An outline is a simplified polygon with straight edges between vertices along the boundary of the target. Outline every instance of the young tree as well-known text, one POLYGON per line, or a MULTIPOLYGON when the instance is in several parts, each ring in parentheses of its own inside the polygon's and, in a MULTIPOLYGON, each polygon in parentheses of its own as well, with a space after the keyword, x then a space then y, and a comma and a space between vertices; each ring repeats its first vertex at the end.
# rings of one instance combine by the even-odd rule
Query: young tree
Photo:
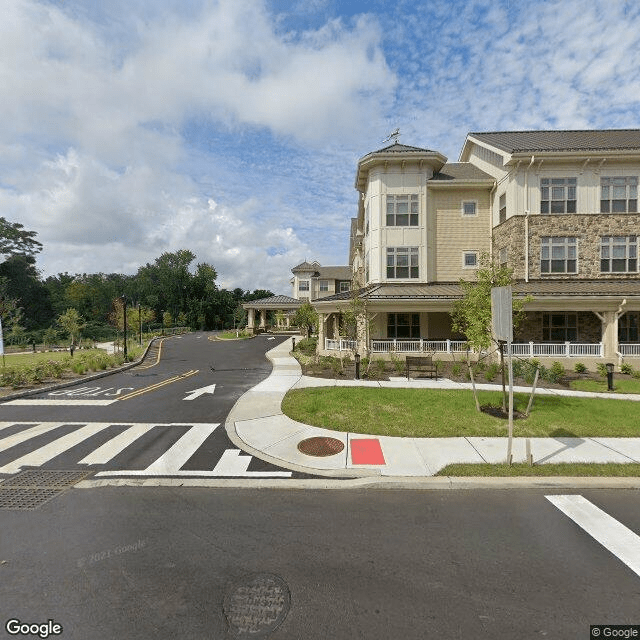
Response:
POLYGON ((37 233, 33 231, 25 231, 22 224, 9 222, 4 217, 0 217, 0 253, 8 256, 21 254, 32 256, 42 250, 42 244, 35 239, 37 233))
POLYGON ((70 342, 70 352, 73 357, 73 352, 81 331, 85 325, 82 317, 75 308, 69 308, 66 312, 58 317, 58 324, 69 334, 70 342))
POLYGON ((318 321, 318 314, 309 302, 305 302, 296 312, 293 321, 294 324, 302 328, 306 329, 307 338, 311 337, 312 331, 317 327, 318 321))

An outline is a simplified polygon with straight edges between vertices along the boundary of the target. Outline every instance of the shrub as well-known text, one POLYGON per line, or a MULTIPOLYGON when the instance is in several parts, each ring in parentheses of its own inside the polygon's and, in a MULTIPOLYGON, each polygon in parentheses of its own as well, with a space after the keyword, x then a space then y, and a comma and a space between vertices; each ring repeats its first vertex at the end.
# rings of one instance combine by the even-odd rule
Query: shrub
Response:
POLYGON ((300 340, 296 340, 295 350, 296 352, 300 351, 302 353, 306 355, 312 355, 316 352, 318 339, 316 336, 311 338, 307 338, 300 340))
MULTIPOLYGON (((497 363, 491 363, 487 368, 484 374, 485 379, 489 382, 491 382, 495 379, 499 372, 500 368, 497 363)), ((515 368, 515 361, 514 363, 513 362, 515 368)), ((515 370, 514 375, 515 377, 515 370)))
POLYGON ((574 367, 574 371, 577 373, 586 373, 587 371, 587 366, 580 362, 577 362, 574 367))
POLYGON ((546 380, 557 383, 565 376, 565 368, 560 362, 554 361, 552 364, 551 368, 546 371, 546 380))
POLYGON ((637 370, 633 372, 633 377, 637 379, 640 379, 640 370, 637 370))
POLYGON ((633 375, 634 371, 632 366, 631 365, 627 363, 623 363, 620 367, 620 372, 624 374, 633 375))
POLYGON ((605 378, 607 377, 607 373, 606 366, 604 363, 598 363, 597 366, 597 371, 599 375, 605 378))
POLYGON ((460 363, 455 363, 452 367, 452 376, 457 377, 461 376, 462 367, 460 363))
POLYGON ((380 375, 383 375, 386 369, 386 363, 382 358, 378 358, 375 362, 375 366, 377 371, 380 375))

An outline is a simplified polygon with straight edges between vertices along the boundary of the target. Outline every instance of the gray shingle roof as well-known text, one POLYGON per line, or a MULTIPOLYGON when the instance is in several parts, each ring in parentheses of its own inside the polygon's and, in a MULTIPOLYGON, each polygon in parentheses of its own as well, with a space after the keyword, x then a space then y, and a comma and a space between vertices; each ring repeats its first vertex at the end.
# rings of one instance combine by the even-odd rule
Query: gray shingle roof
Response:
POLYGON ((266 306, 289 305, 296 305, 301 307, 302 303, 300 300, 284 295, 277 295, 270 297, 251 301, 242 304, 245 308, 248 306, 253 307, 266 306))
MULTIPOLYGON (((572 279, 570 280, 542 280, 526 282, 518 282, 513 285, 513 293, 519 295, 531 295, 535 297, 560 296, 607 296, 640 297, 640 279, 622 280, 584 280, 572 279)), ((314 302, 327 302, 343 300, 349 300, 353 295, 370 300, 390 300, 411 299, 436 300, 457 299, 462 297, 463 291, 461 286, 456 283, 420 284, 387 284, 370 285, 355 292, 346 292, 323 298, 314 302)))
POLYGON ((443 166, 441 170, 432 177, 430 181, 486 181, 490 183, 495 182, 494 178, 471 163, 465 162, 460 163, 448 163, 443 166))
POLYGON ((318 262, 310 263, 306 261, 292 268, 291 271, 294 273, 301 271, 313 271, 317 270, 320 266, 318 262))
POLYGON ((509 153, 526 152, 559 151, 596 151, 619 150, 640 150, 640 129, 622 129, 620 130, 562 130, 483 132, 475 132, 468 135, 509 153))
POLYGON ((405 145, 396 142, 393 144, 378 150, 370 153, 404 153, 409 152, 432 153, 438 153, 432 150, 405 145))

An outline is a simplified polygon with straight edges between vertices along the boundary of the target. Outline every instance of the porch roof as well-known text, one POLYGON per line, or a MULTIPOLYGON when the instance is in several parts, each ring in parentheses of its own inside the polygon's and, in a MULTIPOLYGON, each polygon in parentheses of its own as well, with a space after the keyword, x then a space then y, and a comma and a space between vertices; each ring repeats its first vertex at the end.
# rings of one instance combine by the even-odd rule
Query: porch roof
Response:
MULTIPOLYGON (((531 295, 535 297, 551 298, 562 297, 619 297, 640 299, 640 279, 609 280, 561 280, 541 280, 513 283, 513 293, 520 296, 531 295)), ((362 299, 379 301, 388 300, 455 300, 463 297, 463 290, 459 283, 383 283, 369 285, 356 291, 341 293, 314 301, 313 305, 351 300, 354 296, 362 299)))
POLYGON ((261 309, 272 310, 297 308, 301 306, 303 301, 284 295, 271 296, 273 297, 264 298, 243 303, 242 305, 244 309, 254 308, 261 309))

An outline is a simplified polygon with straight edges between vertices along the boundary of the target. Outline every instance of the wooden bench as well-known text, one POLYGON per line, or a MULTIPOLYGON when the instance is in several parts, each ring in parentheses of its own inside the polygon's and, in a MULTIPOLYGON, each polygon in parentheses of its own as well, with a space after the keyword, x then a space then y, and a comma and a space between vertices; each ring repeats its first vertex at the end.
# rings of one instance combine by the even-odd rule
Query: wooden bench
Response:
POLYGON ((434 363, 431 357, 421 356, 406 356, 406 368, 407 378, 409 381, 410 375, 410 371, 412 370, 417 373, 419 371, 423 373, 428 373, 429 377, 437 379, 438 378, 437 363, 434 363))

